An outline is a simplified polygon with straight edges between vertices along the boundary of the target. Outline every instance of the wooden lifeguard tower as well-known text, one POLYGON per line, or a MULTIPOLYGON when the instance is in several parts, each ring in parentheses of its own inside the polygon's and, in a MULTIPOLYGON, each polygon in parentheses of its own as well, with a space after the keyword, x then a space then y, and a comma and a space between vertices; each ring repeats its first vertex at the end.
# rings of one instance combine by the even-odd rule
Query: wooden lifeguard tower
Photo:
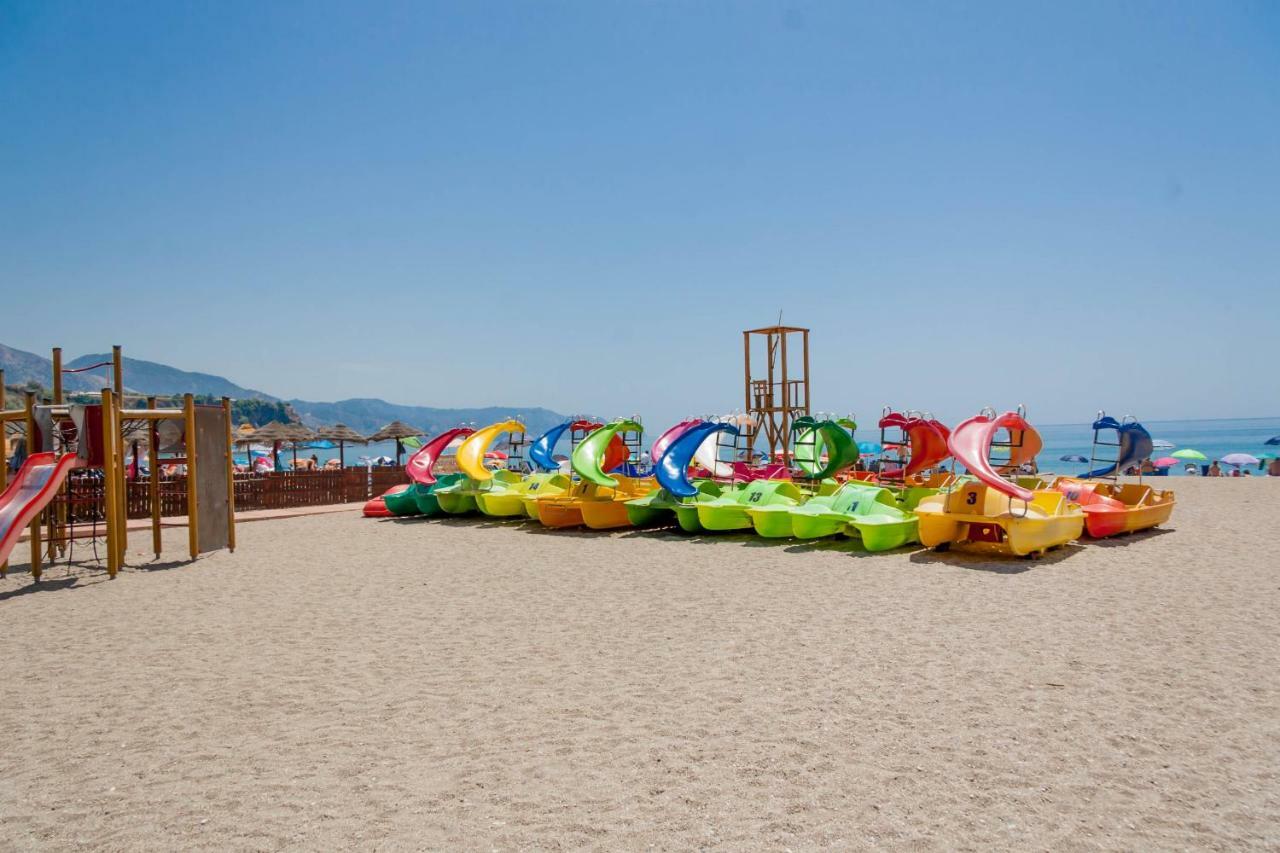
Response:
POLYGON ((744 331, 744 405, 752 423, 753 436, 748 446, 754 446, 756 437, 763 436, 771 459, 777 459, 787 450, 790 431, 795 418, 810 414, 809 353, 809 329, 778 325, 744 331))

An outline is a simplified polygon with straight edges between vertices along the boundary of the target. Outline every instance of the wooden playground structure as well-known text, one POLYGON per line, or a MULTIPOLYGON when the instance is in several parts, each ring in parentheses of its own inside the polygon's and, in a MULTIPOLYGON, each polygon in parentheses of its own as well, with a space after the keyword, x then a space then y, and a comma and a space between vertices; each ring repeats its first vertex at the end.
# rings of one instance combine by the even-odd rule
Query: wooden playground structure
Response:
MULTIPOLYGON (((159 408, 156 396, 146 397, 146 408, 126 408, 121 347, 113 346, 111 361, 74 369, 63 368, 61 347, 52 350, 53 372, 52 399, 46 403, 27 390, 22 410, 4 411, 5 393, 0 370, 0 430, 15 422, 22 422, 26 453, 53 453, 59 460, 72 453, 77 457, 51 500, 37 512, 28 525, 31 575, 38 582, 45 564, 66 555, 77 537, 75 526, 92 523, 95 540, 99 523, 105 528, 106 571, 113 579, 124 563, 128 542, 127 483, 142 478, 140 454, 145 443, 152 549, 157 559, 162 554, 160 476, 161 467, 186 467, 186 499, 189 559, 195 560, 202 553, 235 547, 235 490, 230 399, 223 398, 220 405, 196 405, 192 394, 183 395, 181 408, 159 408), (111 367, 111 383, 100 391, 100 401, 67 404, 64 398, 63 374, 83 372, 111 367)), ((8 485, 9 472, 7 439, 0 442, 0 490, 8 485)), ((0 564, 0 578, 8 567, 0 564)))

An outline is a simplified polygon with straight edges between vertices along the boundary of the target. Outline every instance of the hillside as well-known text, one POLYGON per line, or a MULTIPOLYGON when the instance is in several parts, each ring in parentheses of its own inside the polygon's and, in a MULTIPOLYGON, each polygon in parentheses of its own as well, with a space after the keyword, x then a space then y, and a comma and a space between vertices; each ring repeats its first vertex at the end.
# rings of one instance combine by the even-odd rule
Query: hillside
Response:
POLYGON ((309 425, 343 423, 360 432, 368 434, 393 420, 400 420, 412 426, 434 433, 463 424, 483 425, 511 417, 518 417, 525 423, 530 432, 539 433, 564 420, 563 415, 540 407, 494 407, 451 409, 392 404, 379 399, 352 399, 328 403, 293 399, 287 402, 297 413, 303 422, 309 425))
MULTIPOLYGON (((241 399, 255 398, 271 401, 278 399, 261 391, 243 387, 223 377, 204 373, 186 371, 159 363, 125 357, 122 362, 126 388, 137 393, 162 395, 184 393, 241 399)), ((69 368, 75 368, 110 360, 111 354, 89 354, 73 359, 65 365, 69 368)), ((93 371, 97 375, 106 371, 93 371)))
MULTIPOLYGON (((43 387, 50 387, 52 379, 52 364, 50 359, 36 354, 16 349, 0 344, 0 368, 5 371, 5 384, 12 387, 23 386, 33 382, 43 387)), ((107 383, 100 371, 88 374, 68 374, 64 376, 64 388, 69 391, 93 392, 101 390, 107 383)))
MULTIPOLYGON (((513 416, 522 418, 531 432, 544 430, 562 420, 563 416, 543 408, 505 406, 453 409, 393 404, 380 399, 362 398, 331 402, 294 400, 284 401, 260 391, 243 387, 221 376, 182 370, 168 365, 125 357, 123 364, 125 390, 138 394, 168 396, 188 393, 215 398, 226 396, 238 401, 237 411, 257 423, 263 418, 277 417, 281 402, 295 412, 298 418, 309 425, 343 423, 362 433, 371 433, 393 420, 400 420, 431 433, 466 423, 485 424, 513 416), (250 406, 250 401, 262 401, 262 406, 250 406)), ((52 363, 48 358, 0 344, 0 367, 6 371, 6 385, 16 388, 33 382, 46 388, 51 384, 52 363)), ((97 370, 88 373, 64 375, 64 388, 69 392, 96 392, 107 383, 108 370, 97 370)), ((73 368, 110 360, 110 354, 87 354, 68 361, 65 366, 73 368)))

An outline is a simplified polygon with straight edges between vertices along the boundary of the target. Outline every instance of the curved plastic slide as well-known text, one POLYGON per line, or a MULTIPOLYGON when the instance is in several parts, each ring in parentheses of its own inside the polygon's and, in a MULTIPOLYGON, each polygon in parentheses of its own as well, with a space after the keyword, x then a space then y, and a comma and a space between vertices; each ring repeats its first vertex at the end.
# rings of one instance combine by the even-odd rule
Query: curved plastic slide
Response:
POLYGON ((442 453, 455 439, 473 434, 474 429, 462 427, 448 430, 432 438, 410 457, 406 464, 406 472, 414 483, 430 486, 436 484, 436 478, 433 472, 434 465, 442 453))
POLYGON ((484 457, 493 441, 500 435, 507 432, 524 432, 525 426, 517 420, 508 420, 484 427, 468 436, 457 449, 457 460, 459 469, 469 477, 478 482, 485 482, 493 478, 493 473, 484 466, 484 457))
MULTIPOLYGON (((1034 444, 1038 447, 1040 443, 1038 434, 1023 417, 1014 412, 1008 412, 995 418, 980 414, 966 420, 956 427, 947 442, 950 453, 976 478, 989 487, 1007 496, 1028 502, 1035 498, 1032 491, 1002 478, 992 466, 989 459, 992 443, 997 432, 1002 429, 1008 429, 1012 435, 1023 434, 1024 447, 1033 443, 1027 440, 1034 437, 1034 444)), ((1015 462, 1011 459, 1010 464, 1017 465, 1026 459, 1015 462)), ((1025 454, 1015 452, 1020 457, 1025 454)))
POLYGON ((1093 423, 1092 427, 1095 432, 1106 429, 1114 430, 1117 434, 1118 450, 1116 463, 1081 475, 1086 479, 1112 476, 1140 463, 1151 456, 1154 449, 1153 441, 1148 431, 1138 422, 1123 423, 1110 416, 1104 416, 1093 423))
POLYGON ((42 452, 30 455, 0 497, 0 563, 5 562, 18 540, 20 533, 50 502, 71 470, 79 465, 76 454, 59 455, 51 452, 42 452))
POLYGON ((582 420, 569 420, 552 427, 534 441, 530 447, 529 456, 530 460, 544 470, 554 472, 559 470, 560 464, 554 457, 554 449, 565 433, 574 430, 591 430, 598 429, 603 424, 582 420))
POLYGON ((547 471, 556 471, 559 467, 553 456, 553 450, 564 433, 572 428, 575 423, 572 419, 551 427, 534 441, 530 447, 529 456, 530 460, 540 468, 547 471))
POLYGON ((676 498, 692 498, 698 494, 698 490, 689 479, 688 474, 689 465, 693 458, 706 442, 715 438, 716 434, 722 431, 737 435, 737 428, 729 424, 704 421, 699 421, 685 431, 669 446, 657 463, 655 474, 658 484, 676 498))
MULTIPOLYGON (((709 472, 713 478, 722 479, 728 479, 734 476, 734 467, 732 463, 719 460, 718 455, 718 431, 708 434, 700 446, 696 449, 694 457, 700 467, 709 472)), ((736 428, 733 434, 737 434, 736 428)))
POLYGON ((814 475, 817 480, 831 477, 856 463, 859 457, 859 452, 851 434, 836 421, 827 420, 818 423, 816 427, 827 455, 827 462, 814 475))
POLYGON ((664 455, 675 441, 691 429, 703 422, 699 419, 689 419, 680 422, 667 429, 656 439, 651 447, 650 455, 651 463, 656 468, 664 455))
POLYGON ((611 470, 626 462, 625 457, 610 465, 616 457, 616 451, 612 453, 615 438, 621 444, 620 432, 642 430, 641 425, 633 420, 622 419, 606 425, 588 435, 574 450, 571 457, 571 467, 584 480, 595 485, 607 488, 615 488, 619 485, 618 480, 607 475, 605 470, 611 470))
POLYGON ((910 440, 910 458, 905 470, 905 476, 910 477, 920 472, 934 467, 949 457, 950 453, 947 444, 950 433, 949 429, 936 420, 921 418, 909 418, 904 426, 910 440))

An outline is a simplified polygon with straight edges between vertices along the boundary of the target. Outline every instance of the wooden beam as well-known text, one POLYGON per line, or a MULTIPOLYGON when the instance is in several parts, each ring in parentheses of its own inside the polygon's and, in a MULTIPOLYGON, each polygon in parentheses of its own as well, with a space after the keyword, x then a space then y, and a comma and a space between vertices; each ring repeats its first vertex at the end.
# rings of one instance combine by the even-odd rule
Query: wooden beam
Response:
MULTIPOLYGON (((227 441, 226 450, 226 464, 228 529, 227 534, 228 549, 233 553, 236 547, 235 528, 235 472, 233 454, 234 449, 231 402, 228 397, 222 397, 222 403, 227 441)), ((253 459, 249 450, 250 461, 253 459)))
POLYGON ((198 500, 197 477, 198 469, 195 408, 193 395, 188 393, 183 396, 183 408, 185 423, 184 439, 187 461, 187 502, 190 558, 194 560, 198 557, 199 551, 198 518, 198 500))
POLYGON ((62 347, 52 347, 52 377, 53 403, 60 406, 63 402, 63 372, 62 351, 62 347))
MULTIPOLYGON (((161 506, 160 505, 159 480, 160 475, 157 421, 153 420, 148 423, 148 466, 149 470, 148 495, 152 527, 152 540, 154 556, 158 559, 162 553, 161 506)), ((147 399, 148 408, 154 410, 157 406, 157 398, 150 395, 147 399)))

